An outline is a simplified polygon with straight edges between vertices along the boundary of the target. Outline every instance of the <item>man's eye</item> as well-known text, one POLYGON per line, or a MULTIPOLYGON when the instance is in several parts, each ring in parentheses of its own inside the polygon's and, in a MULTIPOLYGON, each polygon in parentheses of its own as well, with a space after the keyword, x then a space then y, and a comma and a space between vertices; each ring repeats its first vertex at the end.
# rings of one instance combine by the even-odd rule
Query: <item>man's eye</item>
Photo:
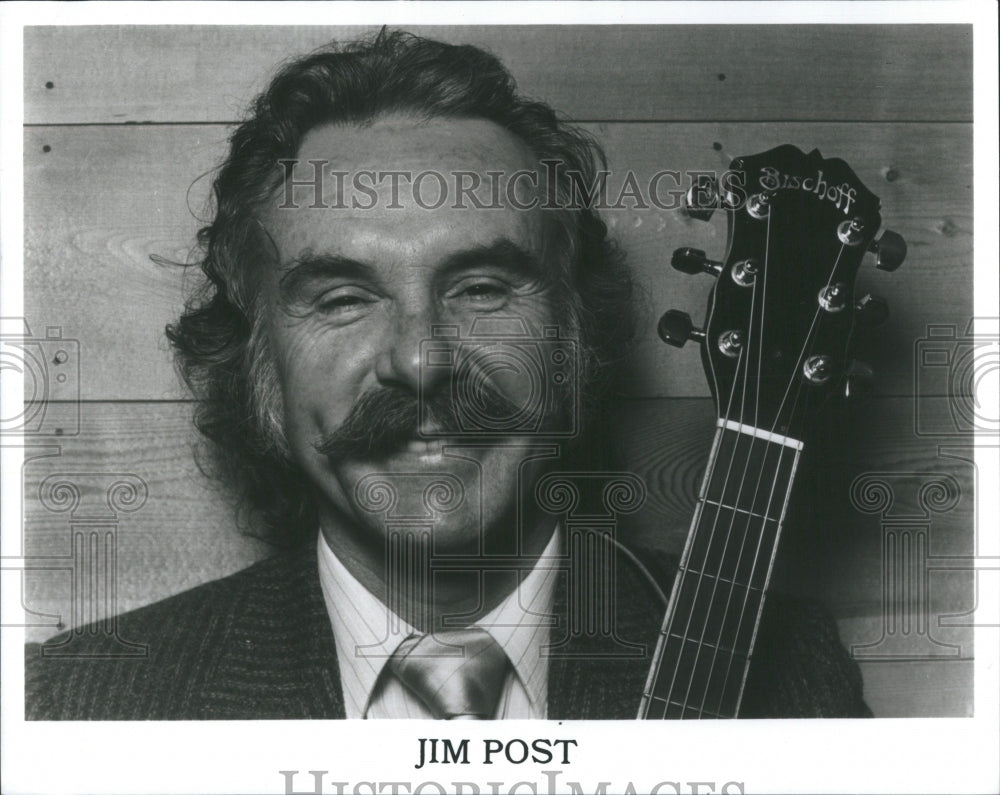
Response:
POLYGON ((459 296, 464 297, 476 302, 487 302, 496 301, 504 298, 509 294, 509 290, 505 285, 495 282, 476 282, 462 285, 457 292, 459 296))
POLYGON ((358 294, 352 293, 333 293, 322 296, 317 303, 318 308, 323 312, 334 313, 345 312, 360 308, 370 303, 370 299, 358 294))

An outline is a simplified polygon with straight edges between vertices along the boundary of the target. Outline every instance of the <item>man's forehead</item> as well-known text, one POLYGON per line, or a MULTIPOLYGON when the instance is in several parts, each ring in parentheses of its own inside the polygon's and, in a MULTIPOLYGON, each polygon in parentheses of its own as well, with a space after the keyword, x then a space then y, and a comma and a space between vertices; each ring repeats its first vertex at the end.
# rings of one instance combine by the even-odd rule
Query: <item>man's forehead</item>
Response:
POLYGON ((517 137, 493 122, 483 119, 445 118, 420 119, 405 115, 394 114, 381 117, 368 124, 327 124, 316 127, 307 134, 300 147, 297 159, 303 163, 316 159, 328 162, 330 168, 347 171, 365 169, 378 171, 436 169, 444 171, 468 170, 483 173, 489 170, 500 170, 511 173, 520 169, 538 169, 538 164, 529 148, 517 137))
POLYGON ((539 256, 543 247, 542 210, 527 204, 538 194, 530 179, 513 182, 513 204, 506 182, 520 172, 537 173, 538 164, 532 152, 519 139, 496 124, 483 119, 420 119, 390 115, 367 125, 323 125, 312 130, 302 142, 293 174, 296 187, 280 189, 262 219, 278 249, 282 269, 304 254, 326 253, 365 261, 396 262, 437 261, 458 251, 489 245, 499 239, 508 239, 539 256), (470 194, 460 193, 472 172, 483 177, 482 184, 470 194), (406 172, 394 180, 388 172, 406 172))

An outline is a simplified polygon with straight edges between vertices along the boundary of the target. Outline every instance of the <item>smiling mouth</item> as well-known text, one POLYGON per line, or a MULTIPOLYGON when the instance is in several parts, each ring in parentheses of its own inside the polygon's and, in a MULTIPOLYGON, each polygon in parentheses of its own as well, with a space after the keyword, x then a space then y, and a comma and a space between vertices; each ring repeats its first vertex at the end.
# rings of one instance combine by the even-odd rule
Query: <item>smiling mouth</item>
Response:
POLYGON ((495 443, 495 439, 487 441, 464 437, 442 437, 429 439, 411 438, 390 453, 388 457, 397 456, 412 456, 442 458, 446 448, 469 447, 481 447, 484 443, 489 444, 495 443))
POLYGON ((414 454, 440 454, 446 444, 453 444, 454 440, 442 438, 428 440, 416 439, 409 439, 399 452, 404 452, 414 454))

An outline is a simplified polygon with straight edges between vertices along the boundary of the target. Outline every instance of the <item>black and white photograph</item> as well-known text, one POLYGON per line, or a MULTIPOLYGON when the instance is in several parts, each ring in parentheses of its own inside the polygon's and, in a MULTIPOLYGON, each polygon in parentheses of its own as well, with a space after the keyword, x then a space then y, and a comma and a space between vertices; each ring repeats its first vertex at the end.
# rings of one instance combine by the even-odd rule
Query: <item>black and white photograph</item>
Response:
POLYGON ((1000 568, 996 483, 1000 433, 1000 311, 997 306, 996 6, 976 3, 12 3, 3 11, 2 180, 3 745, 5 792, 519 793, 990 792, 1000 786, 997 713, 1000 568))

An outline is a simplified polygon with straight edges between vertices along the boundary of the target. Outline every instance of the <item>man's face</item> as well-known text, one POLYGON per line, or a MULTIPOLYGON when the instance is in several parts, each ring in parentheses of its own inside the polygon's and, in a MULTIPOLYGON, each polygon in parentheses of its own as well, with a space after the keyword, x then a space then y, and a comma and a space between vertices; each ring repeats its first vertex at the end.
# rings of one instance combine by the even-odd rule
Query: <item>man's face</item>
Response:
MULTIPOLYGON (((311 159, 326 162, 322 170, 347 172, 347 187, 359 171, 437 172, 445 177, 450 195, 444 206, 430 211, 417 202, 406 178, 395 193, 388 177, 375 186, 376 200, 358 196, 365 208, 353 208, 350 189, 343 197, 348 208, 314 209, 311 189, 296 191, 297 209, 280 209, 281 195, 262 219, 281 257, 265 281, 269 335, 283 391, 285 432, 293 456, 320 489, 323 530, 334 549, 345 556, 381 557, 387 521, 407 516, 431 518, 435 553, 504 553, 539 552, 545 529, 519 526, 517 510, 521 490, 530 489, 554 443, 520 429, 503 438, 477 436, 473 426, 441 438, 433 420, 421 430, 439 434, 434 440, 413 430, 405 439, 394 436, 374 451, 323 452, 316 445, 338 433, 361 399, 388 393, 409 404, 454 391, 453 368, 421 366, 434 326, 452 326, 460 341, 444 342, 444 349, 456 349, 473 335, 473 326, 508 334, 513 319, 537 339, 557 324, 551 262, 546 262, 542 209, 516 209, 501 195, 499 209, 477 209, 468 198, 456 208, 453 173, 463 171, 481 175, 484 187, 476 194, 486 203, 494 202, 487 173, 538 169, 532 153, 512 135, 486 120, 422 120, 392 115, 365 127, 326 125, 309 132, 298 154, 297 180, 312 175, 311 159), (465 493, 454 498, 427 488, 442 476, 465 493), (381 503, 375 481, 388 481, 397 501, 391 508, 381 503)), ((525 376, 502 364, 491 366, 487 355, 477 373, 515 406, 527 401, 525 376)), ((362 431, 376 435, 383 419, 378 410, 363 415, 362 431)), ((436 203, 438 182, 430 178, 421 183, 422 204, 436 203)), ((338 205, 337 182, 327 177, 323 203, 338 205)), ((518 191, 522 203, 534 195, 518 191)))

